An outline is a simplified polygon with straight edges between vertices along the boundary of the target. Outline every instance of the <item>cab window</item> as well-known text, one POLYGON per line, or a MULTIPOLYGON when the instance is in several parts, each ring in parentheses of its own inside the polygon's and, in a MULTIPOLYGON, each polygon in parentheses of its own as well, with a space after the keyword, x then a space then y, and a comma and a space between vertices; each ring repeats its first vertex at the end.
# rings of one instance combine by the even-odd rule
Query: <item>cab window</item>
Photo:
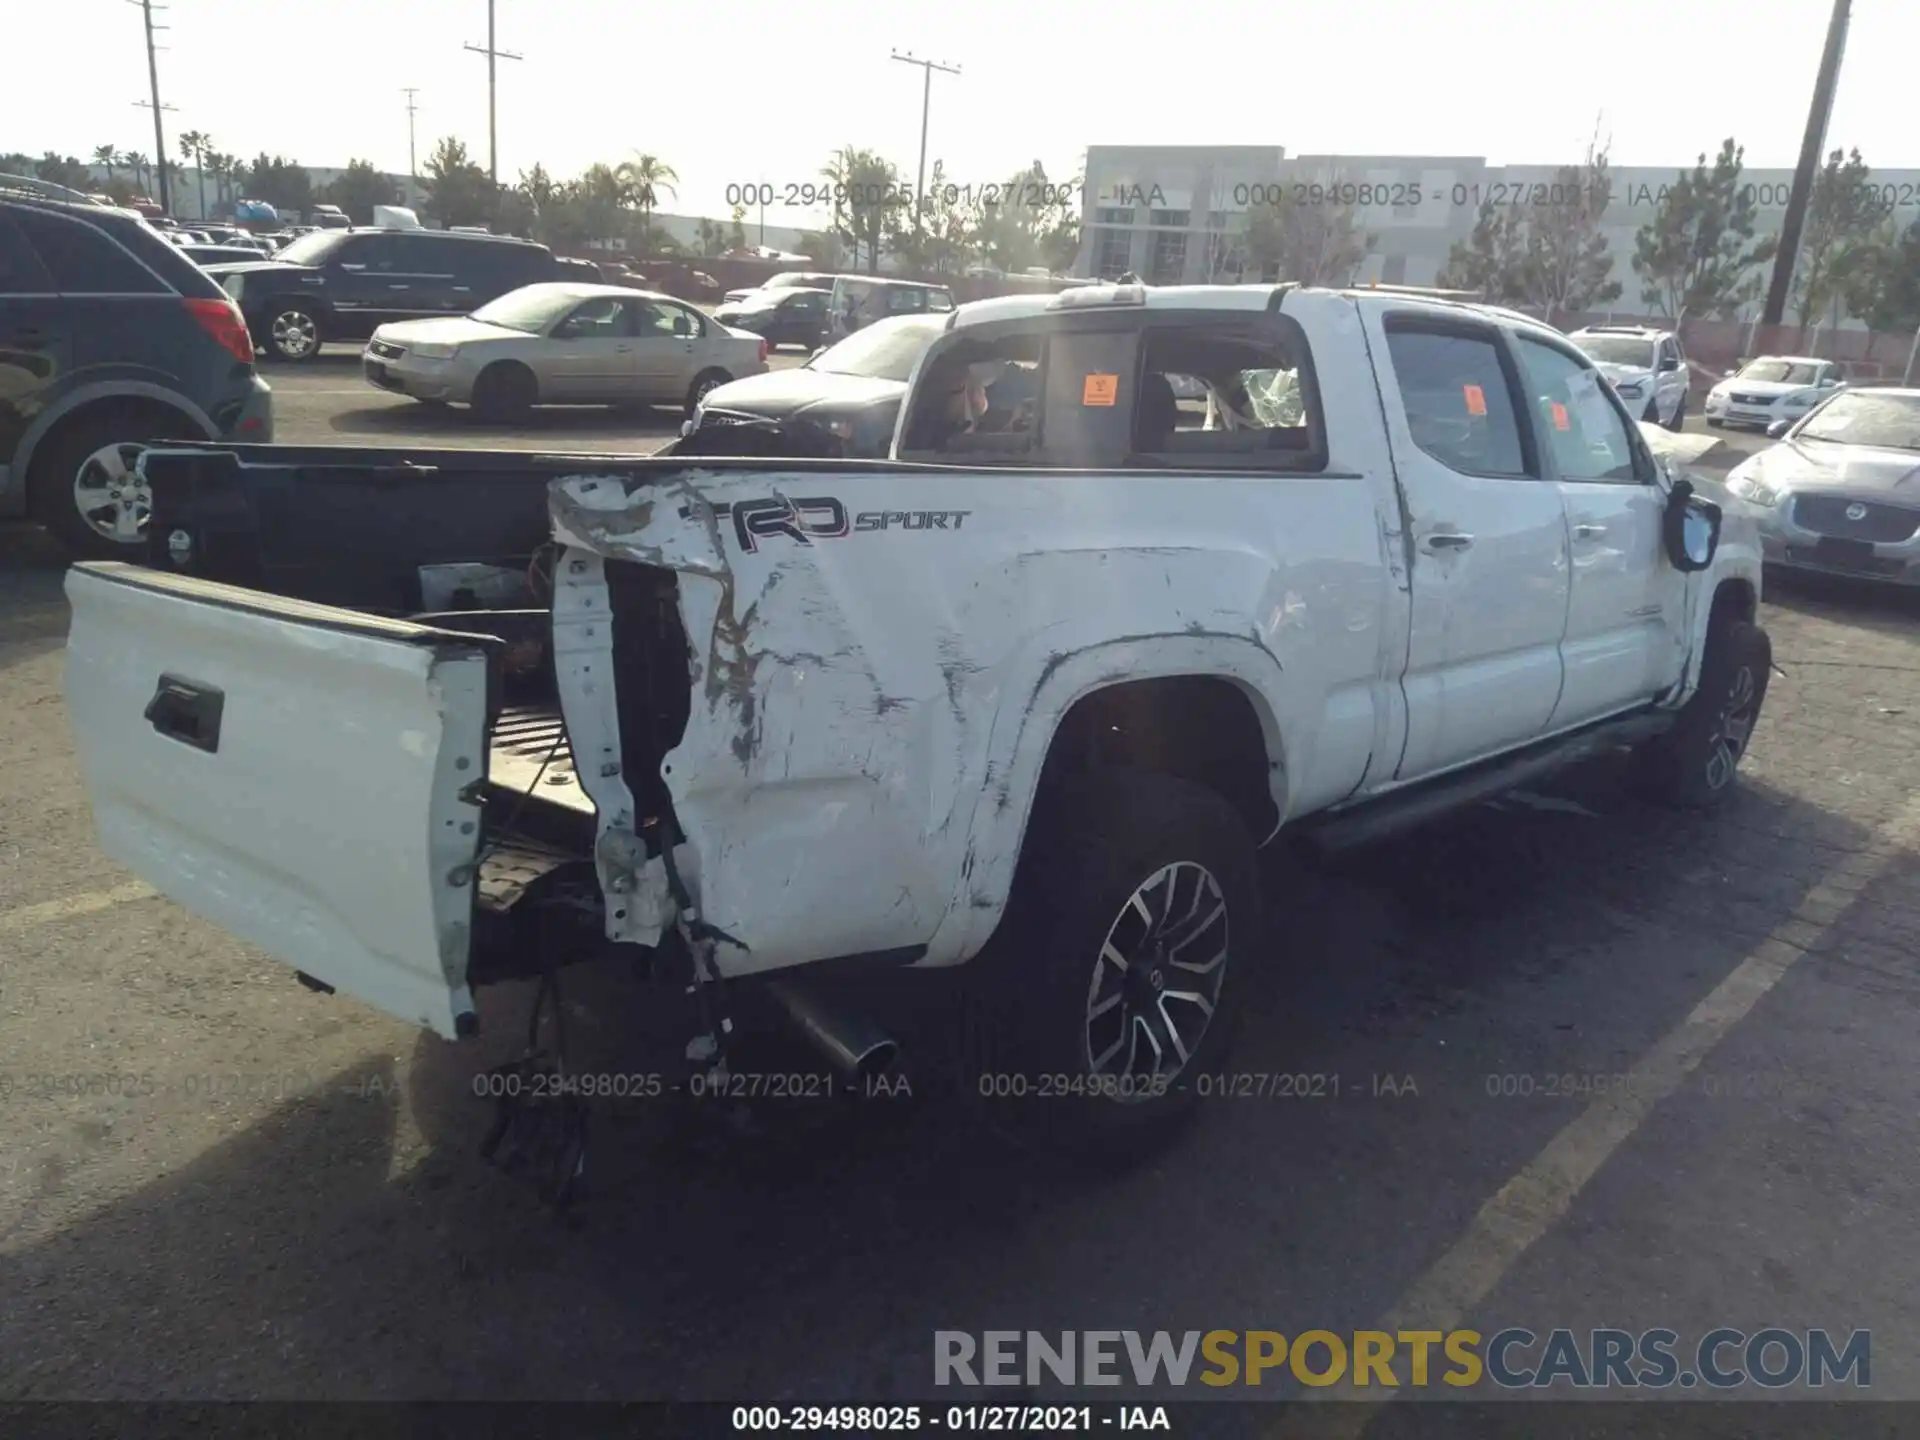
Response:
POLYGON ((1455 472, 1492 478, 1528 479, 1538 476, 1519 425, 1516 401, 1493 331, 1390 316, 1387 326, 1388 349, 1411 439, 1420 450, 1455 472))
POLYGON ((1323 447, 1316 444, 1309 376, 1303 372, 1304 340, 1286 338, 1276 326, 1215 324, 1153 328, 1146 332, 1133 424, 1132 452, 1135 463, 1167 465, 1231 463, 1237 468, 1320 469, 1324 464, 1323 447))
POLYGON ((1634 483, 1642 478, 1626 415, 1612 401, 1597 372, 1560 349, 1520 335, 1514 339, 1525 388, 1535 407, 1535 432, 1545 436, 1559 476, 1564 480, 1634 483))
POLYGON ((613 339, 630 337, 633 333, 631 313, 627 304, 619 297, 596 297, 582 303, 555 328, 552 338, 566 340, 613 339))
POLYGON ((1045 381, 1045 347, 1040 336, 1025 334, 993 340, 964 340, 931 357, 913 388, 901 450, 958 463, 979 463, 987 457, 1032 457, 1039 441, 1041 403, 1045 381))

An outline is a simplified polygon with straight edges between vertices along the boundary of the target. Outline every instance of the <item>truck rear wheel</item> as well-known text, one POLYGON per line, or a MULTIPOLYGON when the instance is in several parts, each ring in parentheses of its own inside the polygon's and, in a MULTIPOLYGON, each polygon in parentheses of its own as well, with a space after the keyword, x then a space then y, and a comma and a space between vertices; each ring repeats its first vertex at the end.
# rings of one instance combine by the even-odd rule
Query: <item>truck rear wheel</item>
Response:
POLYGON ((1703 809, 1719 803, 1733 790, 1738 764, 1744 755, 1765 700, 1772 664, 1770 640, 1763 628, 1745 621, 1725 618, 1710 630, 1699 685, 1672 728, 1643 747, 1638 756, 1643 788, 1650 798, 1677 808, 1703 809))
POLYGON ((1007 914, 972 978, 977 986, 966 1086, 992 1129, 1015 1142, 1081 1159, 1123 1161, 1144 1157, 1176 1134, 1200 1096, 1203 1075, 1223 1061, 1232 1040, 1235 973, 1261 941, 1262 919, 1254 847, 1234 808, 1210 789, 1158 773, 1110 770, 1074 780, 1041 801, 1029 829, 1007 914))

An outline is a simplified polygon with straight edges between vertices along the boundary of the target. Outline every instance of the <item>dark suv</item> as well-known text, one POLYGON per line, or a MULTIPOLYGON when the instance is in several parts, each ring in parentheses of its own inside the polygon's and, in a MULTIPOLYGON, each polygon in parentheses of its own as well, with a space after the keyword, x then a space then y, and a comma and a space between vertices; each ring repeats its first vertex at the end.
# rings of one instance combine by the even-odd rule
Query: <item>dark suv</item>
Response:
POLYGON ((134 212, 47 197, 51 187, 0 175, 0 516, 30 513, 77 553, 102 557, 139 556, 148 512, 147 491, 133 469, 143 442, 161 439, 219 439, 262 443, 272 441, 271 392, 255 372, 254 353, 242 317, 228 296, 178 248, 134 212))
POLYGON ((529 284, 566 278, 548 247, 521 240, 473 233, 364 228, 313 232, 289 243, 271 260, 207 266, 207 270, 241 306, 255 342, 266 357, 291 362, 310 360, 327 341, 365 342, 380 325, 404 320, 466 314, 500 296, 529 284))

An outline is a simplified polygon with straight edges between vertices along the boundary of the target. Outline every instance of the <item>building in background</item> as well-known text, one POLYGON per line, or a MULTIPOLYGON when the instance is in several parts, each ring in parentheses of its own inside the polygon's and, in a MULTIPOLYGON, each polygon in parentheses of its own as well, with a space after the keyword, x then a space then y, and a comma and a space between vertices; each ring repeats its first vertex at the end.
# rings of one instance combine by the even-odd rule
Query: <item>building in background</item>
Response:
MULTIPOLYGON (((1355 279, 1360 283, 1433 285, 1454 244, 1469 239, 1481 205, 1551 192, 1557 165, 1490 166, 1482 157, 1287 155, 1281 147, 1093 146, 1088 149, 1083 192, 1083 233, 1074 274, 1113 278, 1129 270, 1157 284, 1255 281, 1281 278, 1251 265, 1238 240, 1249 209, 1268 203, 1277 186, 1351 184, 1375 203, 1355 207, 1360 226, 1376 238, 1355 279)), ((1629 268, 1636 232, 1655 216, 1663 189, 1671 187, 1682 166, 1612 168, 1612 198, 1602 223, 1623 295, 1617 306, 1622 315, 1645 313, 1640 281, 1629 268)), ((1754 187, 1760 234, 1779 231, 1792 181, 1792 170, 1747 168, 1743 182, 1754 187)), ((1874 180, 1902 202, 1894 214, 1903 226, 1920 215, 1920 170, 1874 171, 1874 180)))

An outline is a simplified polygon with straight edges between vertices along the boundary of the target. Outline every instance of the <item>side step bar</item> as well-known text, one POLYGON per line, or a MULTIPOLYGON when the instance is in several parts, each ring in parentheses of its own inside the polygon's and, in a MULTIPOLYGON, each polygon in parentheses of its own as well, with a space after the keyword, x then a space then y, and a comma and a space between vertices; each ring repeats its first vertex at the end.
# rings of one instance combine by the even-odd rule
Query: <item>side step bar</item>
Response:
POLYGON ((1673 711, 1640 711, 1485 762, 1346 809, 1331 811, 1302 823, 1295 834, 1322 854, 1337 854, 1413 829, 1452 812, 1602 754, 1639 743, 1669 729, 1678 715, 1673 711))

